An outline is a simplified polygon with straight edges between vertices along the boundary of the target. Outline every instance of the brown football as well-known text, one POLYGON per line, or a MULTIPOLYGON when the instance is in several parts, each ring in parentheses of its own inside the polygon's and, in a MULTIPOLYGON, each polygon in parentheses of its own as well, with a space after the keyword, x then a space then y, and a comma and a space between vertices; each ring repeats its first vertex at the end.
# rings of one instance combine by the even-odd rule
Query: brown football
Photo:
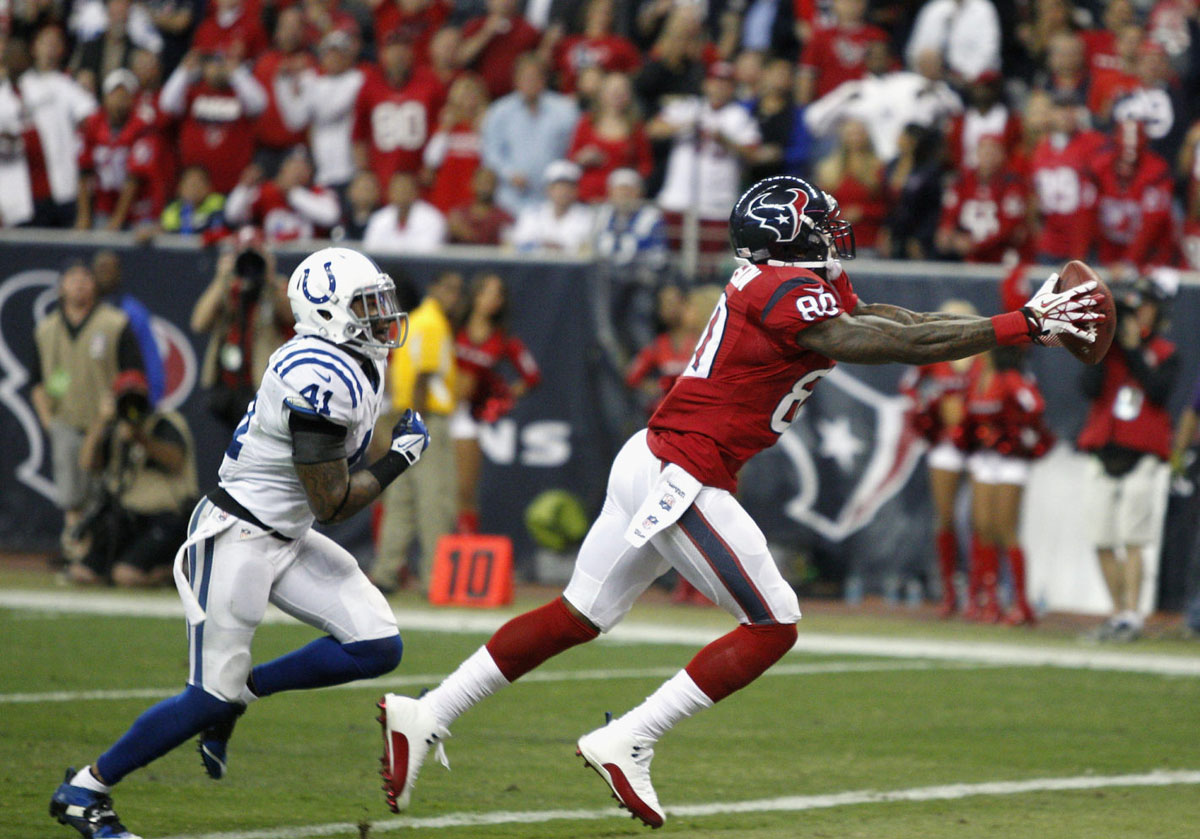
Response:
POLYGON ((1059 336, 1065 348, 1081 361, 1090 364, 1098 364, 1106 355, 1114 337, 1116 326, 1116 315, 1115 302, 1111 291, 1091 267, 1078 259, 1069 262, 1061 269, 1055 291, 1061 292, 1090 281, 1094 281, 1098 284, 1094 294, 1099 294, 1103 298, 1098 307, 1104 316, 1103 320, 1093 322, 1091 328, 1095 328, 1096 340, 1090 344, 1078 338, 1065 334, 1059 336))

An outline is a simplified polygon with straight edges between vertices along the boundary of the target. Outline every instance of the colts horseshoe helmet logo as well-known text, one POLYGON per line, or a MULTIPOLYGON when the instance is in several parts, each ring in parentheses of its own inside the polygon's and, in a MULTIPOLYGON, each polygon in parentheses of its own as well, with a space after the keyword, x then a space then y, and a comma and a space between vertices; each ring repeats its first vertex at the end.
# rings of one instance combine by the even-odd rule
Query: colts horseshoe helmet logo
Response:
POLYGON ((768 198, 779 193, 773 191, 766 192, 754 197, 747 208, 747 214, 760 222, 761 226, 776 233, 778 242, 793 242, 801 231, 801 219, 810 197, 805 191, 789 187, 785 191, 793 195, 791 202, 781 203, 768 202, 768 198))
POLYGON ((317 286, 316 293, 310 289, 309 282, 310 271, 306 268, 301 281, 301 289, 306 298, 314 304, 322 304, 329 301, 336 289, 336 280, 331 269, 331 261, 323 264, 327 283, 323 294, 319 288, 319 282, 315 282, 313 286, 317 286))

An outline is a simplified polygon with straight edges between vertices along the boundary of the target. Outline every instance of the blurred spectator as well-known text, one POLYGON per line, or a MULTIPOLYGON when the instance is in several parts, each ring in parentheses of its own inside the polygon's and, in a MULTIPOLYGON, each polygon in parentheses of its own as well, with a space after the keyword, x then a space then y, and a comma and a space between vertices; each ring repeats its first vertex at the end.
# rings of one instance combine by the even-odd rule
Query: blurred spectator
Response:
POLYGON ((147 307, 135 296, 122 290, 121 264, 118 254, 110 249, 101 249, 94 254, 90 266, 96 281, 97 293, 122 311, 128 319, 129 328, 137 342, 149 395, 152 405, 157 405, 165 393, 166 381, 166 372, 152 324, 153 316, 147 307))
POLYGON ((800 57, 797 91, 800 102, 806 104, 826 95, 845 82, 862 78, 867 73, 866 56, 868 44, 873 42, 886 43, 889 38, 884 29, 865 23, 867 0, 833 0, 832 6, 834 22, 828 27, 819 26, 805 45, 800 57))
POLYGON ((888 212, 887 189, 883 164, 875 153, 866 126, 857 120, 847 120, 842 124, 838 146, 817 165, 816 172, 817 184, 824 190, 837 196, 842 218, 854 225, 855 243, 859 253, 870 255, 877 246, 880 233, 888 212))
POLYGON ((479 442, 479 425, 494 424, 509 413, 517 402, 541 382, 541 373, 535 360, 519 338, 509 333, 507 328, 508 292, 503 279, 498 274, 483 274, 474 279, 468 292, 466 317, 456 336, 456 357, 464 396, 450 421, 450 436, 453 440, 457 470, 458 504, 456 531, 460 533, 479 533, 478 489, 483 457, 479 442), (499 368, 507 360, 519 377, 510 384, 499 368))
POLYGON ((1019 347, 1001 347, 985 354, 967 393, 966 412, 972 499, 972 540, 968 579, 968 602, 963 616, 970 620, 1032 625, 1037 619, 1027 599, 1025 558, 1019 539, 1021 500, 1032 460, 1042 457, 1054 443, 1054 438, 1043 422, 1045 402, 1032 374, 1024 372, 1025 350, 1019 347), (1002 553, 1008 559, 1013 598, 1012 609, 1004 616, 997 592, 999 558, 1002 553))
MULTIPOLYGON (((698 95, 703 85, 707 64, 716 59, 715 52, 704 36, 699 13, 694 6, 682 5, 673 10, 648 55, 647 60, 635 80, 635 90, 643 112, 647 114, 658 113, 674 98, 698 95)), ((667 0, 666 7, 671 9, 671 1, 667 0)))
POLYGON ((1156 0, 1150 12, 1146 27, 1149 36, 1162 45, 1171 59, 1180 59, 1192 45, 1192 39, 1195 28, 1189 29, 1189 20, 1194 28, 1196 9, 1195 4, 1189 0, 1156 0))
POLYGON ((955 170, 974 169, 978 165, 977 150, 980 138, 986 135, 1002 137, 1007 158, 1019 156, 1022 131, 1022 124, 1019 115, 1004 101, 1003 88, 1003 79, 997 71, 986 71, 967 86, 967 105, 963 113, 952 117, 947 134, 947 153, 952 166, 955 170))
POLYGON ((0 227, 12 227, 30 223, 34 217, 33 191, 29 161, 31 141, 36 142, 36 137, 30 137, 31 130, 26 109, 16 86, 8 74, 6 50, 7 44, 0 44, 0 227))
POLYGON ((537 204, 545 197, 543 174, 550 163, 564 157, 579 116, 577 107, 569 97, 546 90, 546 73, 543 63, 534 54, 525 54, 517 62, 515 76, 516 90, 493 103, 486 113, 482 129, 484 164, 498 175, 500 182, 496 202, 510 213, 517 213, 526 206, 537 204))
POLYGON ((162 48, 159 54, 162 64, 162 71, 169 75, 178 65, 190 47, 193 32, 204 15, 205 0, 142 0, 142 4, 150 15, 155 26, 162 38, 162 48))
POLYGON ((443 103, 454 80, 468 71, 458 66, 456 62, 456 54, 461 38, 461 31, 455 26, 445 26, 435 33, 429 45, 429 54, 427 60, 421 63, 414 63, 414 77, 430 85, 437 91, 439 107, 443 103))
POLYGON ((653 341, 641 348, 626 371, 625 383, 628 388, 637 391, 647 416, 651 415, 684 370, 690 360, 705 322, 711 311, 689 317, 688 297, 680 286, 668 283, 659 289, 656 296, 655 317, 660 332, 653 341))
POLYGON ((182 166, 198 165, 206 168, 216 189, 224 194, 232 190, 251 161, 254 149, 254 119, 266 109, 267 93, 247 70, 230 57, 211 53, 192 52, 188 54, 164 85, 160 98, 160 107, 180 121, 178 147, 182 166))
POLYGON ((192 50, 204 54, 222 54, 232 56, 234 60, 253 59, 269 49, 270 41, 259 19, 259 3, 254 0, 213 0, 206 16, 196 28, 192 41, 192 50))
POLYGON ((759 78, 751 111, 758 125, 762 142, 755 150, 745 176, 745 181, 752 182, 780 173, 807 174, 812 152, 812 139, 793 100, 793 65, 785 59, 774 59, 767 64, 759 78))
POLYGON ((1060 96, 1071 96, 1082 102, 1087 101, 1091 79, 1087 64, 1084 41, 1078 34, 1070 31, 1061 31, 1052 36, 1049 43, 1044 72, 1039 74, 1036 81, 1037 87, 1050 93, 1052 97, 1060 96))
POLYGON ((632 168, 644 178, 649 176, 653 164, 649 141, 634 104, 630 79, 622 73, 614 72, 605 76, 600 92, 591 111, 580 116, 567 156, 582 169, 578 193, 583 201, 592 202, 603 200, 609 176, 617 168, 632 168))
POLYGON ((415 174, 399 171, 391 177, 388 189, 388 203, 371 215, 363 236, 364 249, 380 253, 425 253, 436 250, 446 242, 448 233, 445 219, 436 207, 420 199, 418 183, 415 174))
POLYGON ((86 557, 68 568, 69 579, 83 583, 110 583, 123 587, 163 586, 171 581, 174 557, 180 541, 186 538, 187 516, 199 494, 192 436, 186 421, 177 411, 156 411, 149 397, 146 380, 139 370, 129 370, 117 376, 81 446, 80 463, 103 486, 100 503, 89 510, 80 528, 91 541, 86 557))
POLYGON ((317 236, 325 237, 340 220, 341 210, 337 195, 331 190, 313 184, 313 169, 304 146, 298 146, 283 160, 275 177, 269 180, 263 180, 261 168, 255 164, 248 167, 238 185, 230 192, 225 205, 225 219, 230 226, 251 225, 259 230, 268 242, 312 239, 317 236))
POLYGON ((1023 69, 1022 75, 1026 78, 1030 78, 1036 69, 1046 66, 1046 58, 1050 43, 1055 36, 1063 32, 1074 32, 1077 28, 1074 19, 1074 10, 1069 0, 1038 0, 1030 5, 1033 19, 1018 26, 1015 34, 1022 44, 1028 63, 1023 69))
POLYGON ((307 141, 307 132, 304 128, 294 129, 287 124, 277 102, 276 83, 296 76, 313 69, 314 63, 304 46, 304 19, 299 7, 293 6, 279 10, 274 30, 272 48, 256 58, 253 75, 266 92, 268 103, 255 122, 256 153, 254 158, 269 172, 274 172, 285 155, 294 147, 307 141))
POLYGON ((454 243, 486 245, 499 245, 514 222, 514 218, 494 201, 499 179, 492 170, 480 166, 472 176, 470 183, 472 197, 470 201, 454 208, 448 213, 447 220, 450 241, 454 243))
POLYGON ((942 150, 936 130, 910 124, 900 136, 898 156, 886 168, 885 177, 889 211, 879 243, 880 255, 895 258, 930 259, 934 252, 934 243, 943 196, 943 181, 942 150))
POLYGON ((64 526, 61 543, 65 558, 78 560, 84 547, 72 532, 95 493, 94 483, 80 466, 79 453, 86 431, 96 422, 103 397, 108 393, 119 371, 142 368, 138 343, 124 312, 100 300, 95 277, 81 261, 63 270, 58 282, 58 306, 37 324, 34 336, 37 361, 31 368, 30 400, 49 439, 53 479, 59 508, 64 511, 64 526))
POLYGON ((1034 257, 1043 264, 1061 265, 1065 260, 1088 257, 1094 236, 1094 210, 1097 189, 1090 170, 1094 157, 1107 140, 1095 131, 1081 131, 1079 127, 1079 104, 1072 96, 1059 96, 1050 114, 1050 134, 1043 138, 1033 152, 1030 164, 1031 180, 1040 225, 1034 240, 1034 257))
POLYGON ((413 76, 413 46, 405 40, 403 31, 393 31, 380 47, 380 63, 382 72, 368 75, 357 96, 353 137, 356 144, 355 155, 361 168, 369 167, 376 175, 381 188, 389 183, 395 172, 418 173, 422 164, 422 155, 435 119, 440 96, 436 86, 413 76))
POLYGON ((239 424, 260 382, 270 356, 291 334, 294 321, 286 295, 286 279, 276 273, 274 255, 251 235, 242 235, 236 248, 227 249, 220 255, 212 281, 198 299, 191 314, 190 327, 193 333, 210 335, 199 375, 200 385, 208 390, 208 409, 230 432, 239 424))
POLYGON ((102 108, 84 121, 81 132, 81 148, 79 160, 81 176, 77 200, 76 227, 85 230, 95 227, 116 230, 123 229, 127 223, 154 222, 167 202, 166 185, 160 176, 162 167, 159 159, 165 152, 157 132, 133 113, 134 98, 138 89, 137 79, 130 70, 118 68, 104 78, 102 108))
POLYGON ((583 25, 581 34, 557 38, 561 33, 561 29, 551 29, 546 34, 546 40, 551 42, 550 50, 552 66, 558 77, 558 90, 570 94, 576 90, 579 74, 585 69, 595 67, 607 73, 633 74, 641 66, 641 56, 636 46, 628 39, 613 31, 614 0, 588 0, 583 7, 583 25))
MULTIPOLYGON (((710 67, 704 85, 704 96, 680 98, 670 101, 648 126, 647 131, 652 138, 673 140, 665 177, 656 201, 664 211, 669 230, 679 231, 684 213, 695 212, 701 221, 701 252, 724 250, 726 243, 722 232, 727 221, 729 210, 740 192, 743 166, 761 140, 756 122, 747 110, 733 99, 734 90, 731 64, 716 62, 710 67)), ((672 239, 681 234, 668 232, 672 239)))
POLYGON ((1155 40, 1147 39, 1141 44, 1137 61, 1137 75, 1141 85, 1115 100, 1112 111, 1113 121, 1134 120, 1144 123, 1151 148, 1166 159, 1175 160, 1179 152, 1187 126, 1188 107, 1178 84, 1165 48, 1155 40))
MULTIPOLYGON (((1129 24, 1119 29, 1115 42, 1115 53, 1111 56, 1101 56, 1106 59, 1101 65, 1093 55, 1087 103, 1090 112, 1102 123, 1109 119, 1114 102, 1122 96, 1138 88, 1140 81, 1137 71, 1138 56, 1145 32, 1135 24, 1129 24)), ((1116 0, 1109 8, 1120 6, 1123 0, 1116 0)))
POLYGON ((319 185, 341 191, 347 186, 356 169, 352 149, 352 133, 355 126, 356 104, 366 76, 363 70, 355 66, 358 43, 354 37, 343 30, 335 29, 321 38, 318 56, 319 74, 309 69, 295 74, 284 72, 276 77, 274 92, 276 101, 285 126, 290 130, 300 130, 307 126, 315 171, 315 182, 319 185))
POLYGON ((446 0, 366 0, 373 11, 375 44, 382 45, 395 33, 401 33, 400 38, 412 45, 414 66, 428 64, 431 40, 446 23, 452 10, 452 4, 446 0))
POLYGON ((519 250, 549 250, 577 256, 583 255, 590 251, 593 222, 593 210, 578 201, 578 184, 580 177, 580 167, 564 159, 550 163, 544 175, 547 197, 542 203, 522 209, 510 236, 510 243, 519 250))
MULTIPOLYGON (((420 561, 413 576, 427 584, 438 538, 452 531, 457 512, 456 471, 453 445, 449 431, 450 418, 455 410, 459 392, 453 326, 463 295, 463 279, 457 272, 443 272, 431 283, 424 299, 409 315, 409 336, 404 346, 392 352, 388 370, 393 415, 381 418, 380 428, 388 428, 405 409, 418 410, 430 431, 431 444, 421 457, 432 468, 408 471, 388 487, 381 499, 383 513, 375 562, 370 572, 373 583, 387 594, 408 579, 408 560, 415 541, 420 561)), ((396 179, 412 176, 397 174, 396 179)))
POLYGON ((1043 139, 1050 135, 1054 121, 1055 106, 1049 94, 1044 91, 1033 90, 1027 97, 1023 108, 1020 141, 1016 153, 1009 158, 1009 165, 1029 179, 1031 162, 1034 152, 1043 139))
POLYGON ((1086 29, 1080 32, 1086 47, 1088 67, 1094 76, 1104 69, 1111 69, 1120 65, 1120 55, 1119 40, 1122 30, 1137 23, 1137 13, 1131 0, 1108 0, 1103 6, 1099 28, 1086 29))
POLYGON ((490 98, 495 99, 505 96, 521 85, 515 78, 519 58, 524 53, 536 50, 542 35, 518 13, 516 0, 486 0, 487 14, 468 20, 462 30, 462 39, 456 51, 456 61, 459 67, 471 68, 482 77, 488 89, 490 98))
POLYGON ((183 171, 177 189, 177 198, 165 208, 160 218, 160 226, 164 233, 204 234, 224 227, 224 196, 212 190, 211 181, 206 170, 199 166, 190 166, 183 171))
POLYGON ((1113 145, 1100 157, 1095 166, 1098 191, 1097 212, 1098 254, 1103 264, 1111 266, 1120 263, 1127 274, 1155 266, 1172 266, 1178 264, 1179 254, 1171 208, 1173 185, 1170 168, 1166 161, 1147 148, 1145 130, 1141 123, 1127 120, 1115 123, 1113 145))
MULTIPOLYGON (((125 36, 137 47, 159 52, 163 46, 162 38, 151 16, 143 4, 122 0, 79 0, 70 5, 70 13, 66 17, 69 35, 77 46, 103 39, 108 35, 115 33, 114 44, 125 36)), ((92 77, 97 83, 111 70, 127 64, 126 60, 100 68, 92 77)), ((57 19, 61 21, 64 15, 56 8, 59 3, 45 3, 44 7, 56 13, 57 19)))
POLYGON ((444 213, 471 200, 471 178, 482 161, 482 140, 480 132, 487 105, 487 94, 481 80, 473 74, 464 74, 452 83, 447 101, 439 116, 436 131, 425 146, 422 159, 426 170, 433 173, 428 200, 444 213))
POLYGON ((40 153, 29 157, 35 211, 34 225, 45 227, 68 227, 74 222, 79 184, 77 127, 98 108, 94 96, 59 69, 65 49, 64 37, 57 25, 46 25, 38 31, 32 43, 33 66, 20 76, 19 93, 37 137, 40 153))
POLYGON ((360 171, 354 178, 347 190, 347 207, 342 232, 342 238, 359 241, 363 239, 371 215, 379 208, 380 196, 378 181, 372 172, 360 171))
MULTIPOLYGON (((135 77, 138 87, 134 102, 134 113, 142 122, 160 132, 165 132, 170 128, 171 118, 161 110, 159 103, 162 81, 162 65, 157 54, 140 48, 132 54, 129 68, 135 77)), ((166 180, 168 184, 174 183, 174 167, 172 150, 166 149, 169 165, 162 170, 168 173, 166 180)))
POLYGON ((795 0, 737 0, 725 3, 726 15, 732 14, 738 18, 739 37, 737 47, 740 52, 753 51, 771 54, 792 63, 796 60, 800 45, 796 33, 796 7, 804 4, 795 0))
POLYGON ((917 69, 920 55, 924 50, 932 50, 941 56, 953 79, 969 83, 987 70, 1000 70, 1001 31, 1000 19, 992 0, 927 0, 916 17, 905 51, 906 60, 910 68, 917 69))
POLYGON ((358 22, 353 15, 339 7, 339 0, 300 0, 298 6, 303 12, 305 27, 305 39, 308 44, 319 46, 326 37, 335 32, 340 32, 349 36, 353 43, 353 51, 356 56, 361 47, 361 31, 358 22))
POLYGON ((937 235, 937 249, 952 258, 973 262, 1000 262, 1020 252, 1027 242, 1028 188, 1024 180, 1006 167, 1004 138, 994 135, 984 135, 978 139, 978 169, 963 171, 946 190, 937 235))
MULTIPOLYGON (((925 440, 928 446, 926 458, 934 517, 935 541, 942 593, 941 617, 948 618, 958 611, 955 577, 957 572, 959 548, 955 522, 958 493, 966 470, 968 441, 965 434, 966 396, 983 362, 977 357, 909 368, 899 382, 900 393, 911 401, 906 419, 913 433, 925 440)), ((961 315, 977 315, 975 307, 963 300, 948 300, 939 307, 940 312, 961 315)))
POLYGON ((896 157, 899 137, 906 125, 915 124, 927 127, 938 127, 945 119, 961 110, 961 102, 956 94, 942 79, 942 64, 937 54, 928 49, 918 55, 918 72, 899 71, 889 72, 891 60, 887 45, 880 42, 870 42, 867 52, 868 75, 862 79, 845 83, 829 94, 808 106, 804 113, 805 123, 815 136, 826 137, 833 134, 843 119, 859 120, 868 127, 876 154, 886 163, 896 157))
POLYGON ((1101 364, 1085 368, 1082 384, 1085 395, 1093 402, 1077 443, 1078 448, 1092 457, 1084 487, 1089 536, 1096 547, 1101 570, 1112 599, 1114 613, 1099 630, 1101 640, 1133 640, 1142 629, 1141 600, 1144 549, 1154 540, 1160 522, 1155 520, 1165 487, 1161 474, 1171 446, 1171 419, 1166 407, 1178 373, 1180 361, 1174 345, 1161 335, 1167 296, 1162 288, 1145 279, 1130 287, 1113 289, 1118 303, 1117 337, 1101 364))
MULTIPOLYGON (((143 40, 142 44, 135 43, 130 18, 131 0, 108 0, 103 6, 105 18, 103 29, 92 37, 82 38, 77 42, 68 66, 76 80, 96 94, 100 89, 101 82, 115 70, 129 67, 131 55, 137 47, 161 48, 161 41, 151 24, 148 28, 153 37, 143 40)), ((93 3, 97 8, 101 3, 93 3)))

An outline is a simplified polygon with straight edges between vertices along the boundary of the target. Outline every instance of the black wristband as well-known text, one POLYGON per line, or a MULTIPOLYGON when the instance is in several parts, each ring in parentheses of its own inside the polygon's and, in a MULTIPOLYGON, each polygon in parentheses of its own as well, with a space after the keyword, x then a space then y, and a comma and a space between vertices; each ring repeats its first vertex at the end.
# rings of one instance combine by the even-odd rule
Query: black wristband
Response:
POLYGON ((376 479, 382 491, 409 467, 409 463, 404 456, 394 451, 390 451, 366 468, 376 479))

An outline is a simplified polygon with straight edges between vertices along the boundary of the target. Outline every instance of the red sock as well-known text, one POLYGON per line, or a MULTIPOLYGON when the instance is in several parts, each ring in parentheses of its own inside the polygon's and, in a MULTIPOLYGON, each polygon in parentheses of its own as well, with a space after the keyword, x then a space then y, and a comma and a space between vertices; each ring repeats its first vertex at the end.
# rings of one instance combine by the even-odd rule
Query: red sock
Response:
POLYGON ((996 590, 999 566, 998 551, 994 543, 980 544, 979 562, 980 568, 980 588, 985 601, 989 606, 997 603, 996 590))
POLYGON ((938 531, 936 539, 939 567, 944 591, 948 593, 949 598, 953 598, 954 584, 954 577, 957 567, 957 553, 958 549, 957 538, 953 528, 946 528, 938 531))
POLYGON ((510 683, 560 652, 595 638, 600 633, 570 612, 561 597, 543 606, 511 619, 498 630, 485 645, 500 671, 510 683))
POLYGON ((685 668, 698 687, 713 701, 717 702, 753 681, 787 652, 795 643, 798 634, 795 624, 766 624, 762 625, 743 625, 703 647, 685 668))
POLYGON ((1020 546, 1013 545, 1008 551, 1008 558, 1013 587, 1014 603, 1019 607, 1027 608, 1026 587, 1026 573, 1024 553, 1020 546))
POLYGON ((972 534, 971 538, 968 565, 968 608, 977 608, 979 595, 981 587, 984 561, 982 555, 984 551, 984 547, 977 535, 972 534))

